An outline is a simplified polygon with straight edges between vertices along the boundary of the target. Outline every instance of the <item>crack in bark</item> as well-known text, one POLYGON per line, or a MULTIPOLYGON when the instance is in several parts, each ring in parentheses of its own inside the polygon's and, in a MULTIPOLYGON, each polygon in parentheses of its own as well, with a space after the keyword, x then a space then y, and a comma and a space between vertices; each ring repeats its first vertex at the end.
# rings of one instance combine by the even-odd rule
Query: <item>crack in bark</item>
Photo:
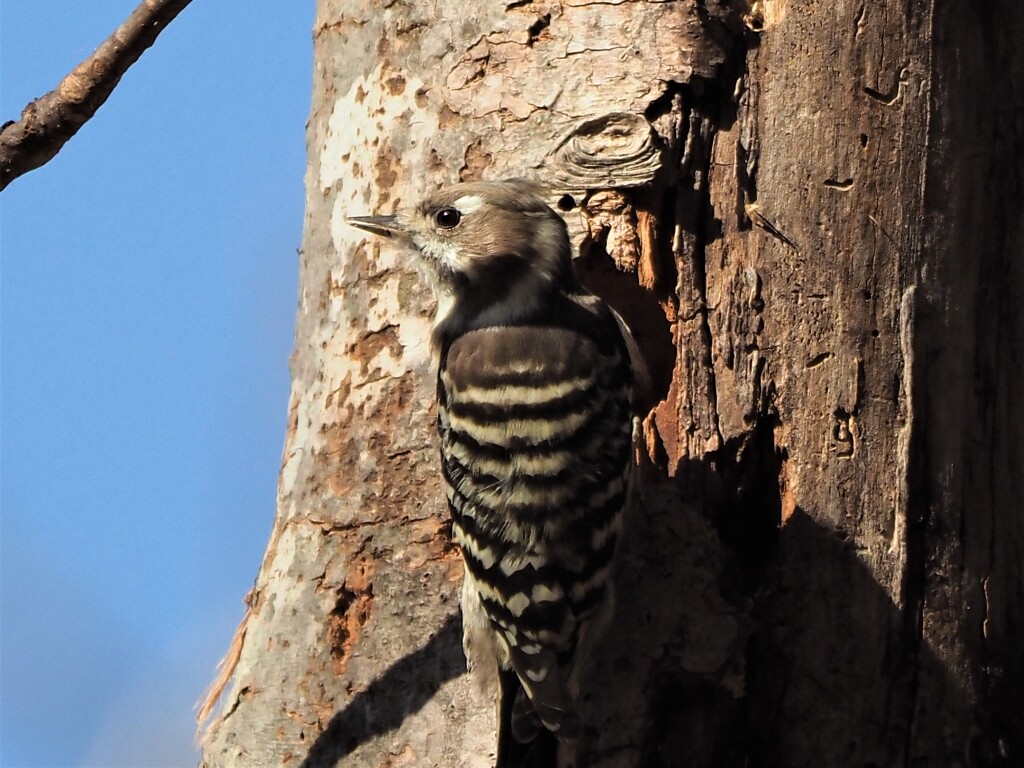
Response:
POLYGON ((911 768, 914 762, 913 748, 917 713, 921 655, 925 607, 926 569, 926 529, 929 505, 927 480, 928 462, 922 427, 924 416, 927 412, 926 393, 919 370, 921 362, 915 353, 917 316, 917 288, 912 284, 902 295, 899 320, 900 336, 900 350, 903 362, 903 376, 900 393, 904 409, 904 425, 901 431, 899 453, 902 482, 901 495, 903 543, 903 560, 899 587, 902 612, 904 618, 899 645, 900 655, 909 671, 906 730, 904 736, 903 757, 906 768, 911 768))
POLYGON ((694 304, 692 317, 699 320, 699 331, 702 342, 701 357, 707 376, 709 414, 719 446, 724 443, 719 420, 717 387, 713 356, 713 335, 710 327, 707 294, 706 250, 711 234, 711 225, 715 213, 709 197, 709 175, 714 143, 717 134, 710 119, 704 117, 696 110, 691 113, 690 130, 682 162, 682 178, 694 180, 698 207, 693 218, 695 226, 691 252, 688 257, 693 269, 693 289, 698 293, 698 299, 694 304), (695 118, 700 132, 694 132, 695 118))

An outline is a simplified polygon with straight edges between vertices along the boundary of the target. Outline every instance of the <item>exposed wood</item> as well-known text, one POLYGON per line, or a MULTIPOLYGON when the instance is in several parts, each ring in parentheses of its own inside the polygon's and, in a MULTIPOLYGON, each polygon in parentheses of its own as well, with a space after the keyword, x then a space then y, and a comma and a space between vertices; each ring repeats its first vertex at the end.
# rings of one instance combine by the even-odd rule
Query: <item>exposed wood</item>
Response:
POLYGON ((920 0, 838 5, 807 2, 551 2, 388 4, 383 7, 321 0, 316 29, 316 67, 293 393, 276 520, 223 711, 207 736, 204 765, 490 766, 494 712, 464 678, 456 610, 461 566, 448 538, 433 431, 433 376, 426 353, 431 299, 402 253, 345 227, 345 215, 387 212, 455 178, 534 176, 553 181, 552 204, 570 194, 579 209, 567 214, 585 281, 626 316, 646 353, 655 384, 644 432, 641 504, 631 512, 619 562, 617 616, 584 681, 587 732, 577 767, 1012 765, 1024 758, 1024 650, 1015 635, 1024 622, 1023 412, 1017 373, 1024 362, 1024 193, 1024 54, 1012 42, 1024 34, 1024 6, 1004 0, 983 14, 920 0))
POLYGON ((61 81, 57 88, 27 105, 18 121, 9 121, 0 128, 0 191, 16 178, 39 167, 54 157, 68 140, 91 118, 107 99, 122 77, 173 19, 188 5, 191 0, 144 0, 131 14, 96 50, 61 81))

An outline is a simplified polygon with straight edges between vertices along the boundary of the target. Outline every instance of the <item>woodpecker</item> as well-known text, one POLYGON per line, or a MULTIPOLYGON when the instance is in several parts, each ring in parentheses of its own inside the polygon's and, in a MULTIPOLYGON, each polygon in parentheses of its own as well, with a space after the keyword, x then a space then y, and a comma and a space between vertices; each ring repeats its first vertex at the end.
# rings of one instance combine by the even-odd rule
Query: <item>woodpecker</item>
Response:
POLYGON ((437 361, 437 403, 442 467, 454 537, 463 555, 465 571, 462 599, 465 653, 471 670, 499 683, 497 768, 519 768, 535 739, 566 747, 578 739, 582 726, 576 700, 580 660, 612 610, 611 569, 628 494, 633 454, 633 402, 646 376, 640 354, 624 322, 608 305, 583 287, 574 270, 566 222, 545 203, 545 187, 525 180, 452 184, 393 216, 349 217, 349 224, 412 248, 438 300, 430 344, 437 361))

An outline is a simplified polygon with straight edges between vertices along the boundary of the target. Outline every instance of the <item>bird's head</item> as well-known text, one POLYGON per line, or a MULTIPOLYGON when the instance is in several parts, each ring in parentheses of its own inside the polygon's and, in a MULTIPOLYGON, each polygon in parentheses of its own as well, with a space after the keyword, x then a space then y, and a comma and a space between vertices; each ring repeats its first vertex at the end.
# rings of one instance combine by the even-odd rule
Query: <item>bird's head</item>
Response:
POLYGON ((416 205, 391 216, 359 216, 346 219, 351 225, 410 247, 417 253, 432 283, 439 302, 437 322, 456 332, 489 325, 501 325, 524 319, 535 313, 554 291, 571 291, 579 286, 572 267, 571 248, 564 220, 544 202, 544 186, 525 180, 453 184, 428 196, 416 205))

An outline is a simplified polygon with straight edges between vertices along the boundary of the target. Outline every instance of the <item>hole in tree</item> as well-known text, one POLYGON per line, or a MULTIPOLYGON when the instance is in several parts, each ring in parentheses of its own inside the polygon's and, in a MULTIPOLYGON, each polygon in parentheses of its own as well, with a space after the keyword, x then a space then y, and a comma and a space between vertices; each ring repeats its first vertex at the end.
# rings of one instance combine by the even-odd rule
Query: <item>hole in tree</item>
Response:
POLYGON ((667 395, 675 362, 676 352, 669 323, 656 294, 642 287, 633 273, 620 271, 601 244, 585 238, 575 265, 577 273, 585 286, 603 299, 621 315, 633 333, 635 339, 642 352, 651 376, 651 389, 648 402, 641 403, 641 413, 663 400, 667 395))

